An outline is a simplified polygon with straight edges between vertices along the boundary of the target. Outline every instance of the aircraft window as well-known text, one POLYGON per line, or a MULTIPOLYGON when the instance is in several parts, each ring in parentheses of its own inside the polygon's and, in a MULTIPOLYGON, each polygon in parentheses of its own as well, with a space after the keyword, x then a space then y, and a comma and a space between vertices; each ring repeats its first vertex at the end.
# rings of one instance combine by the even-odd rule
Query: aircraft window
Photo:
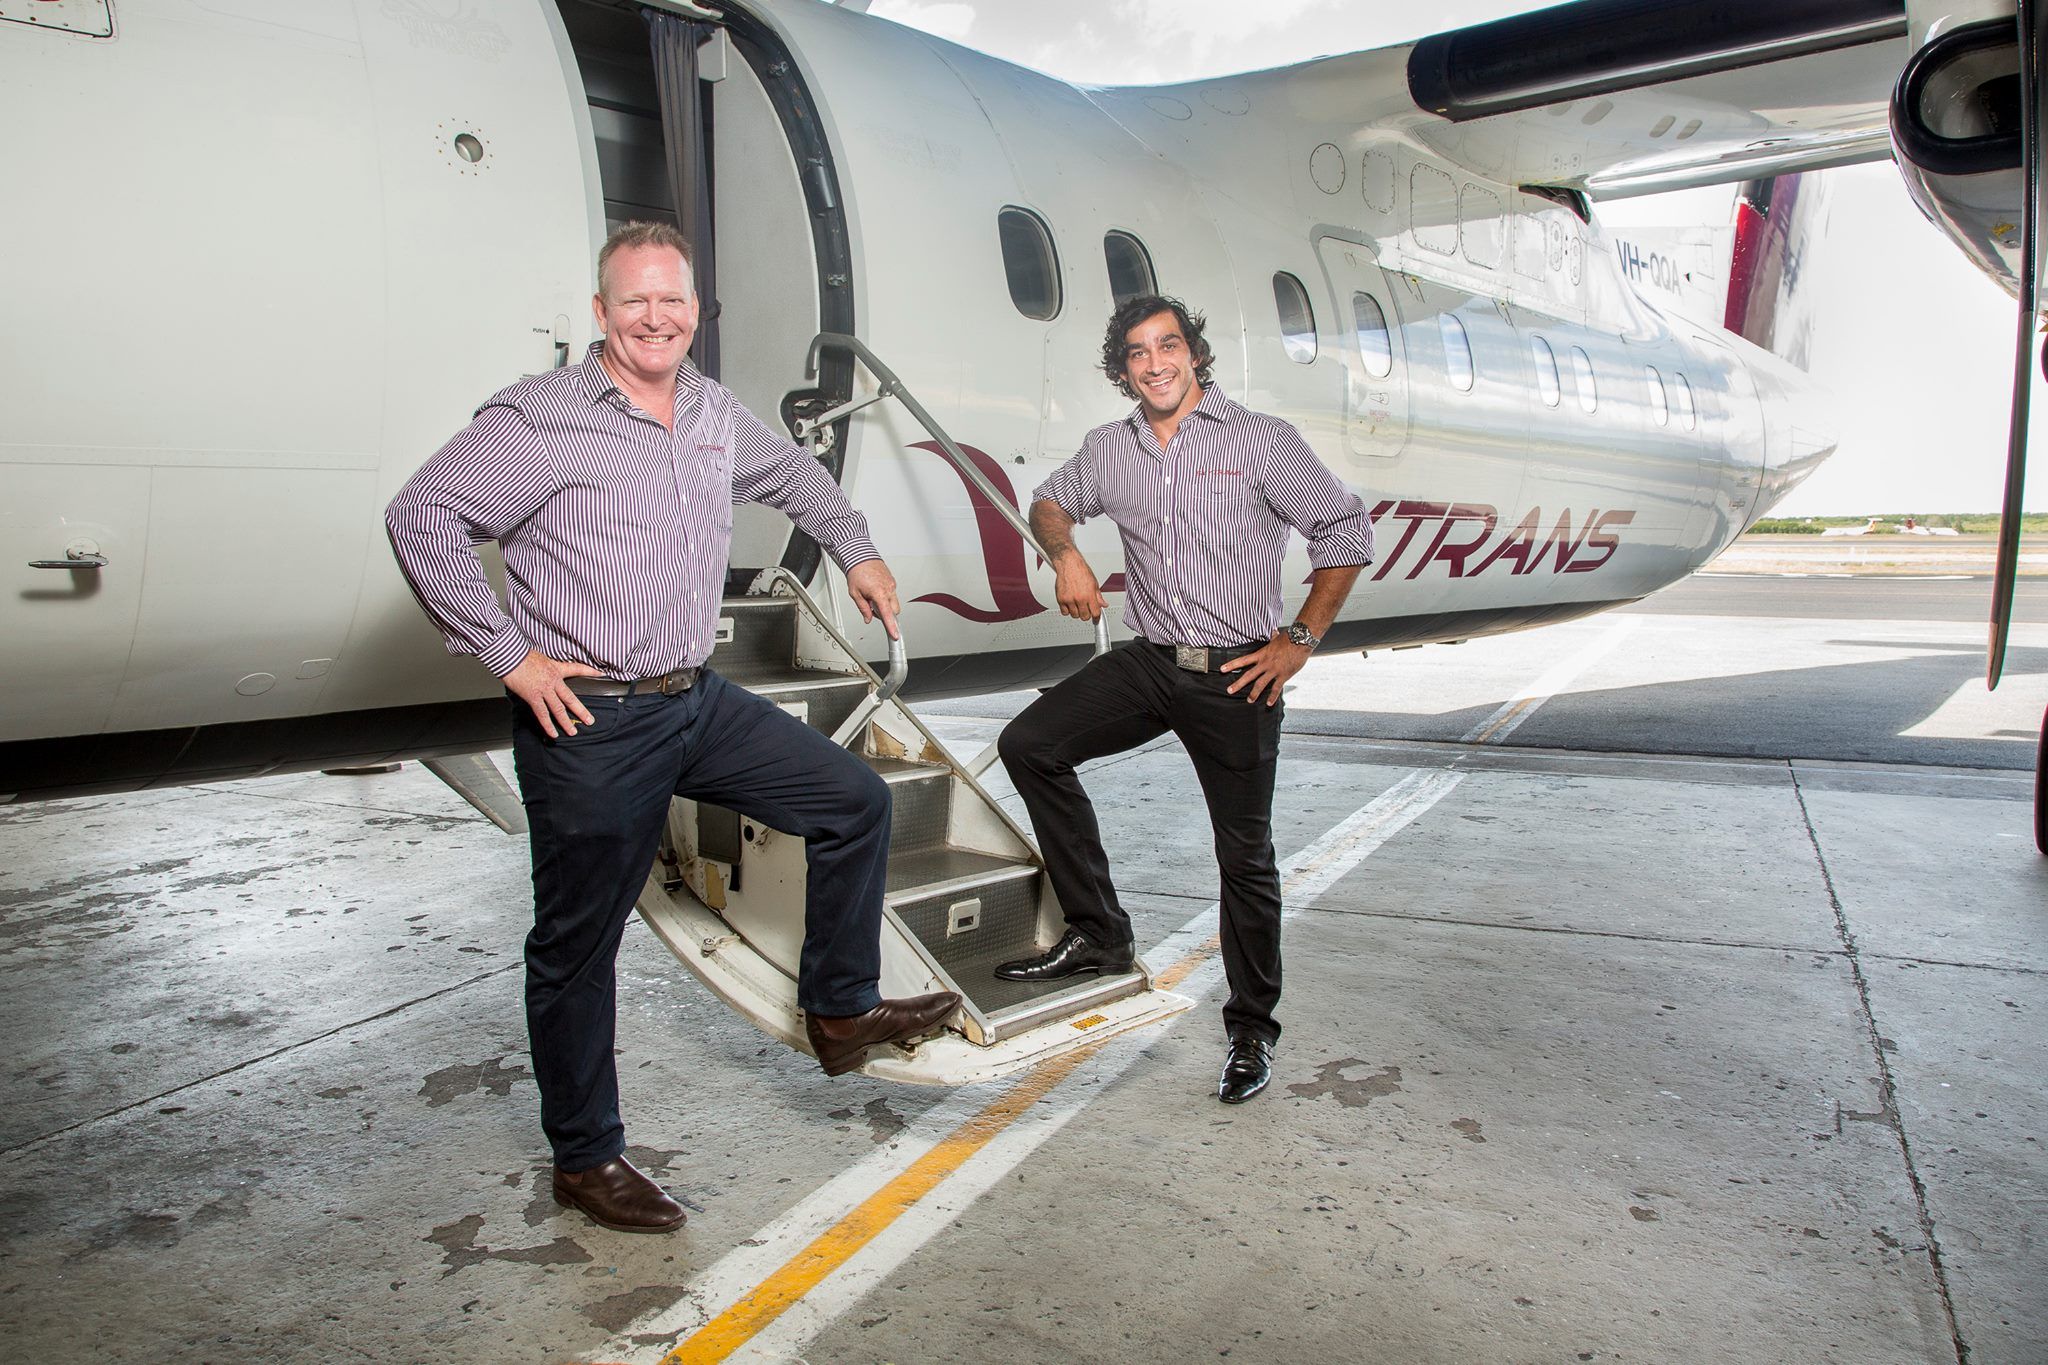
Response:
POLYGON ((1459 234, 1456 186, 1451 176, 1429 165, 1418 163, 1411 172, 1410 201, 1411 226, 1416 243, 1426 249, 1446 256, 1457 255, 1459 234))
POLYGON ((1576 383, 1578 403, 1585 412, 1592 413, 1597 409, 1597 392, 1594 372, 1588 355, 1582 348, 1574 346, 1571 350, 1571 364, 1576 383))
POLYGON ((1453 314, 1443 313, 1438 316, 1443 345, 1446 374, 1454 388, 1460 391, 1470 391, 1474 384, 1474 365, 1468 337, 1462 322, 1453 314))
POLYGON ((1543 402, 1548 406, 1554 407, 1559 404, 1561 395, 1560 378, 1553 349, 1542 336, 1532 336, 1530 345, 1539 392, 1543 402))
POLYGON ((1682 373, 1674 372, 1675 390, 1679 413, 1686 429, 1692 430, 1697 428, 1697 412, 1693 392, 1688 380, 1682 373))
POLYGON ((1272 279, 1283 343, 1290 359, 1300 364, 1312 364, 1317 354, 1317 337, 1312 307, 1304 287, 1296 277, 1286 272, 1277 272, 1272 279))
POLYGON ((1504 240, 1503 205, 1499 196, 1488 190, 1469 183, 1461 187, 1459 203, 1462 249, 1467 260, 1480 267, 1495 268, 1502 262, 1504 240))
POLYGON ((1039 216, 1021 208, 1007 207, 1000 211, 998 219, 1000 241, 1010 295, 1017 309, 1027 317, 1048 321, 1060 313, 1061 301, 1058 262, 1049 230, 1039 216))
POLYGON ((1366 370, 1374 377, 1387 377, 1391 372, 1393 360, 1388 324, 1383 309, 1373 296, 1364 292, 1355 292, 1353 297, 1356 337, 1366 370))
POLYGON ((1653 418, 1657 425, 1662 426, 1669 425, 1669 407, 1665 389, 1660 372, 1653 366, 1645 366, 1645 377, 1653 418))
POLYGON ((1133 297, 1157 293, 1156 277, 1148 253, 1138 238, 1130 233, 1112 230, 1104 236, 1104 249, 1114 303, 1119 305, 1133 297))

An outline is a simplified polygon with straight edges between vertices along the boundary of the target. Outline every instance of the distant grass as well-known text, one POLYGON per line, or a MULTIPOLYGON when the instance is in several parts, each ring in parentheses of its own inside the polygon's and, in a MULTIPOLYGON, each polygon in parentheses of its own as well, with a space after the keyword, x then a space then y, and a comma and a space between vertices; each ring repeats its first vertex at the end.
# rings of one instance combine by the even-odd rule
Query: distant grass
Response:
MULTIPOLYGON (((1963 534, 1996 534, 1999 520, 1997 513, 1945 514, 1884 514, 1870 534, 1895 534, 1897 527, 1909 518, 1922 526, 1952 528, 1963 534)), ((1862 527, 1870 519, 1862 516, 1822 516, 1805 518, 1769 517, 1760 519, 1747 533, 1763 535, 1808 534, 1818 535, 1828 527, 1862 527)), ((2022 535, 2048 534, 2048 513, 2034 513, 2021 516, 2022 535)))

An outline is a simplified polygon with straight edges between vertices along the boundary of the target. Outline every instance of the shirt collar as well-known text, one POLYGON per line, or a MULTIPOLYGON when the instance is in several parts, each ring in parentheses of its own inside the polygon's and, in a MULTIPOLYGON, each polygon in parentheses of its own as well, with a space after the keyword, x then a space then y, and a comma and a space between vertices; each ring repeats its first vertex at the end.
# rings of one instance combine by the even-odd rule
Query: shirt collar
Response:
MULTIPOLYGON (((624 401, 630 401, 601 362, 604 344, 601 338, 589 346, 585 360, 580 367, 583 389, 591 402, 596 403, 615 393, 624 401)), ((703 377, 693 364, 686 360, 678 369, 676 387, 679 412, 687 401, 694 400, 702 391, 703 377)))
MULTIPOLYGON (((1203 387, 1203 395, 1194 408, 1189 411, 1189 416, 1200 415, 1213 420, 1222 421, 1227 420, 1230 401, 1224 394, 1218 384, 1213 382, 1203 387)), ((1144 405, 1140 403, 1133 408, 1127 420, 1135 427, 1142 425, 1149 427, 1149 422, 1145 415, 1144 405)))

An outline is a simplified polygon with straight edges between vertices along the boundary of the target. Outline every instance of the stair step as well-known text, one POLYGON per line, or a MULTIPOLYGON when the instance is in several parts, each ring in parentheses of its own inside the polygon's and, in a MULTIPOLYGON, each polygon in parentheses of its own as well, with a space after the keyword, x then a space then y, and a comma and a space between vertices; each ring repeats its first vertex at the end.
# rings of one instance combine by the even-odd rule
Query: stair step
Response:
POLYGON ((869 694, 866 679, 827 674, 822 682, 800 681, 762 685, 750 684, 741 679, 733 679, 765 699, 797 715, 811 727, 829 736, 848 718, 869 694))
POLYGON ((887 873, 887 896, 892 906, 926 895, 937 895, 984 880, 1035 877, 1039 869, 1033 864, 960 849, 943 847, 915 852, 891 859, 887 873))
POLYGON ((726 599, 721 603, 720 622, 732 621, 732 636, 716 645, 711 661, 712 666, 729 678, 750 687, 754 685, 749 679, 787 674, 796 655, 797 623, 795 599, 764 596, 726 599))
POLYGON ((947 843, 955 786, 950 770, 933 767, 918 773, 900 773, 887 778, 892 798, 892 815, 890 856, 892 861, 913 853, 940 848, 947 843))

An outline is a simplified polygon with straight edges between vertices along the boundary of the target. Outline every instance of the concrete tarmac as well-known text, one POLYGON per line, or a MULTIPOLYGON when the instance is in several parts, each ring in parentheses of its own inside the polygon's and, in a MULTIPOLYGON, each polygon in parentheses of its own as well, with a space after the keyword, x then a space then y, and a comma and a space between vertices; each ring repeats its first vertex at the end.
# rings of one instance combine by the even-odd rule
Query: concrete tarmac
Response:
MULTIPOLYGON (((2032 745, 2048 695, 2048 624, 2028 607, 2005 686, 1983 695, 1974 620, 1923 602, 1916 617, 1885 617, 1873 583, 1816 617, 1811 588, 1785 579, 1782 596, 1706 579, 1623 613, 1463 646, 1317 660, 1290 696, 1276 843, 1306 869, 1291 883, 1287 989, 1273 1089, 1240 1109, 1215 1103, 1219 995, 1012 1107, 1016 1121, 814 1285, 780 1268, 859 1202, 861 1173, 942 1159, 963 1115, 1008 1102, 1000 1085, 954 1094, 823 1075, 728 1012, 637 924, 621 952, 619 1060, 634 1156, 690 1205, 689 1228, 668 1238, 610 1234, 551 1203, 521 1018, 519 950, 528 915, 526 854, 418 768, 363 778, 298 776, 0 811, 0 1337, 11 1360, 534 1362, 711 1358, 708 1318, 732 1360, 829 1362, 1790 1360, 2032 1362, 2048 1359, 2048 1098, 2048 865, 2029 840, 2032 745), (1363 812, 1379 834, 1334 863, 1313 850, 1363 812), (719 1317, 735 1298, 781 1312, 719 1317)), ((1188 761, 1169 740, 1089 769, 1118 879, 1155 966, 1196 940, 1217 882, 1188 761)), ((953 702, 934 723, 961 748, 977 748, 1025 698, 953 702)))

